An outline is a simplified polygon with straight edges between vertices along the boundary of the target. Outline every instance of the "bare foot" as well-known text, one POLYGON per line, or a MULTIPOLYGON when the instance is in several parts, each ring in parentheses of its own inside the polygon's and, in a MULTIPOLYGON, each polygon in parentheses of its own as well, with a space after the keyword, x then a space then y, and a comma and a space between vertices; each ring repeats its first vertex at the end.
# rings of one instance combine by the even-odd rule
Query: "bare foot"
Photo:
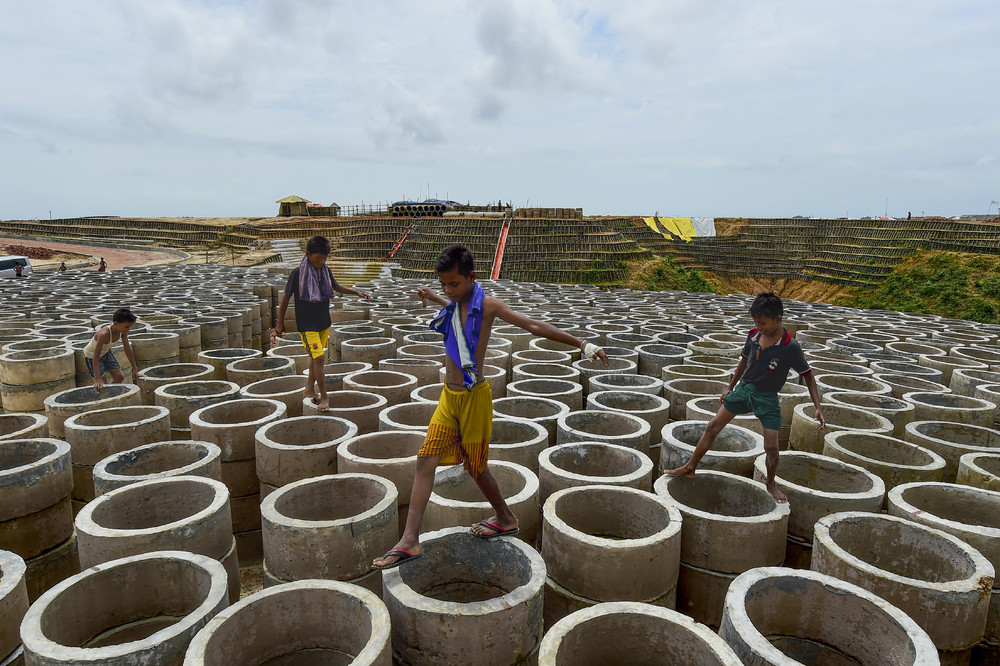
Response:
POLYGON ((480 523, 471 526, 472 532, 478 536, 487 537, 493 536, 503 532, 510 531, 519 526, 519 521, 515 518, 505 521, 501 521, 494 515, 482 522, 491 524, 501 529, 495 529, 487 525, 480 523))
POLYGON ((329 411, 329 400, 327 395, 322 395, 317 404, 317 412, 325 412, 329 411))
POLYGON ((664 474, 671 476, 686 476, 694 479, 695 473, 695 468, 689 468, 686 464, 684 466, 666 471, 664 474))
MULTIPOLYGON (((418 543, 412 543, 401 541, 394 546, 389 550, 398 550, 406 552, 415 557, 422 553, 422 546, 418 543)), ((393 564, 404 558, 400 555, 393 554, 386 557, 380 557, 373 560, 372 566, 376 568, 382 568, 393 564)))
POLYGON ((788 499, 786 495, 772 483, 767 485, 767 489, 775 500, 779 503, 787 503, 788 499))
POLYGON ((318 394, 313 391, 305 391, 303 395, 304 399, 310 399, 314 404, 318 398, 318 394))

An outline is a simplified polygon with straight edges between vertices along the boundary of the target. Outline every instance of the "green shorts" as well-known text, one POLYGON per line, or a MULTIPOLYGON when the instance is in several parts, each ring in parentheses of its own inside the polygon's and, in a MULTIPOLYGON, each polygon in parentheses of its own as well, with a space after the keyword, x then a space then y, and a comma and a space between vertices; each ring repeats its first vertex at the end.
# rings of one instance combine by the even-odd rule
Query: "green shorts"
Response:
POLYGON ((723 400, 724 407, 729 411, 737 415, 744 414, 751 412, 756 415, 765 429, 779 430, 782 424, 781 412, 777 392, 760 392, 753 384, 746 382, 741 382, 723 400))

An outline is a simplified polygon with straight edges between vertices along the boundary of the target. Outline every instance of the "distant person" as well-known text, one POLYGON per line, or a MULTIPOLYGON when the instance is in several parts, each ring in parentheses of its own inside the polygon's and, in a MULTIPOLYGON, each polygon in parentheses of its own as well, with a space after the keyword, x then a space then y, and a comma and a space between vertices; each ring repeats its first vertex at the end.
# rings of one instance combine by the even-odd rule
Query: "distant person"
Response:
POLYGON ((21 264, 16 262, 15 261, 14 269, 15 273, 15 277, 19 278, 23 277, 23 268, 21 264))
POLYGON ((102 257, 99 264, 97 271, 100 272, 105 272, 107 269, 107 264, 104 258, 102 257))
POLYGON ((910 220, 912 217, 911 211, 910 213, 908 210, 907 219, 908 220, 910 220))
POLYGON ((492 431, 493 405, 490 385, 482 375, 487 348, 494 322, 499 319, 539 336, 577 347, 589 360, 602 362, 608 368, 607 356, 601 348, 547 323, 531 319, 514 311, 502 301, 485 295, 484 289, 476 280, 473 254, 462 245, 452 245, 442 251, 436 262, 436 270, 445 298, 428 286, 417 289, 417 299, 434 301, 444 308, 429 326, 444 336, 446 375, 437 407, 430 420, 424 443, 418 453, 406 524, 399 541, 381 557, 374 560, 372 566, 378 569, 389 569, 422 556, 419 533, 423 515, 433 488, 436 467, 440 464, 449 465, 463 464, 496 514, 470 527, 476 537, 486 539, 516 535, 519 531, 519 521, 507 504, 495 478, 488 467, 489 447, 492 431))
POLYGON ((125 354, 133 369, 133 378, 139 377, 141 373, 128 340, 128 332, 136 321, 136 316, 127 308, 121 308, 113 313, 113 320, 110 325, 99 328, 92 339, 84 349, 85 360, 88 370, 94 379, 93 386, 98 392, 104 385, 104 374, 110 373, 113 383, 123 383, 124 375, 116 358, 111 348, 114 343, 121 339, 125 354), (93 368, 96 362, 98 371, 93 368))
POLYGON ((60 266, 58 269, 59 272, 63 272, 68 270, 66 265, 65 262, 61 262, 60 266))
POLYGON ((815 419, 818 423, 817 430, 824 428, 826 424, 815 379, 799 345, 782 326, 783 306, 781 299, 773 293, 760 293, 750 306, 750 314, 757 327, 749 332, 733 377, 720 397, 721 407, 708 424, 689 459, 683 466, 664 472, 670 476, 693 476, 700 460, 711 447, 719 433, 737 415, 752 412, 762 423, 766 461, 766 487, 777 502, 787 502, 787 498, 774 484, 779 459, 778 436, 782 422, 778 393, 786 381, 789 370, 794 368, 804 380, 815 407, 815 419))
POLYGON ((330 242, 325 236, 315 235, 308 240, 305 255, 299 267, 291 271, 285 288, 272 338, 277 338, 284 334, 284 318, 290 298, 295 296, 295 318, 301 341, 311 356, 304 396, 317 404, 318 411, 323 412, 330 410, 325 381, 324 361, 329 339, 329 329, 332 323, 329 311, 331 298, 334 292, 353 295, 370 300, 370 294, 340 285, 336 280, 326 263, 330 250, 330 242))

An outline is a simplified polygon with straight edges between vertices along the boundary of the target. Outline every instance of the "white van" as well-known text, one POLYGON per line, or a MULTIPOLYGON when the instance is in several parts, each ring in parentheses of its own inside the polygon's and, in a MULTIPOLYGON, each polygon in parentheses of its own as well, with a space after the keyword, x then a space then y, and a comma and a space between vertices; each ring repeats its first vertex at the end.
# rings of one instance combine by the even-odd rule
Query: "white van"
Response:
POLYGON ((0 256, 0 278, 16 277, 15 265, 19 264, 22 268, 22 277, 28 276, 32 271, 31 263, 29 258, 25 256, 13 255, 0 256))

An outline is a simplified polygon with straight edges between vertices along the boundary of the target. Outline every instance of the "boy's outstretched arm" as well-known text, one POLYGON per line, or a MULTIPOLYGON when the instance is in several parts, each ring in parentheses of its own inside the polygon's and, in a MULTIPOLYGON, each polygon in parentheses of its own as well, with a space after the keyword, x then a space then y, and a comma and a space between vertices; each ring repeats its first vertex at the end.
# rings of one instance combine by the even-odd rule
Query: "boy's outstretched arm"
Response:
POLYGON ((816 429, 819 430, 824 428, 826 424, 821 404, 821 400, 813 373, 810 372, 804 376, 805 383, 808 389, 811 398, 816 409, 814 418, 820 423, 816 429))
MULTIPOLYGON (((495 316, 510 324, 520 327, 536 336, 543 337, 577 347, 583 351, 587 342, 546 322, 538 321, 515 312, 507 305, 501 301, 492 298, 495 309, 495 316)), ((603 362, 605 369, 609 367, 607 356, 603 349, 597 348, 594 355, 603 362)))
POLYGON ((338 283, 334 290, 339 293, 357 296, 355 297, 363 298, 369 301, 371 300, 371 294, 349 287, 347 287, 338 283))
POLYGON ((420 300, 429 300, 443 306, 447 306, 450 301, 434 291, 431 287, 420 287, 417 291, 417 298, 420 300))

